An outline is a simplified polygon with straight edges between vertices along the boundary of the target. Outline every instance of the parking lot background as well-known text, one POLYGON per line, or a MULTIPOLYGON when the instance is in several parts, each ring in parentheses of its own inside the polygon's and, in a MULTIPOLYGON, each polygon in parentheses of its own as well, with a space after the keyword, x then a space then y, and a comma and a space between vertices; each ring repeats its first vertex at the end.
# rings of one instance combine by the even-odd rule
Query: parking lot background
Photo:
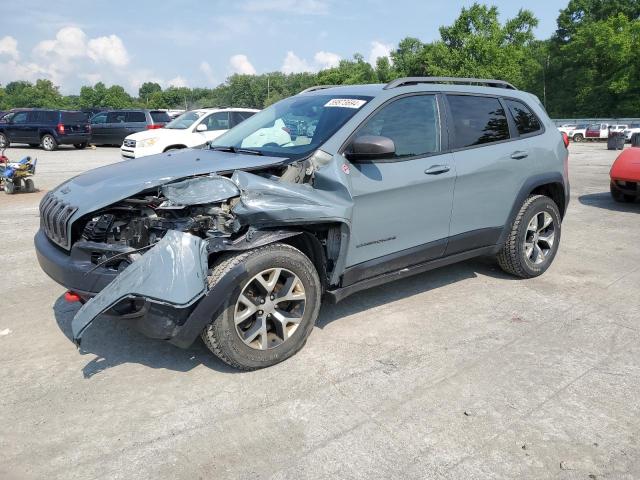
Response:
POLYGON ((325 305, 306 347, 295 357, 272 368, 248 373, 235 372, 213 357, 199 340, 187 351, 141 336, 124 321, 103 316, 86 331, 80 352, 70 340, 70 322, 79 305, 62 301, 63 288, 48 278, 38 266, 31 240, 38 227, 37 204, 46 190, 83 171, 120 160, 117 148, 78 151, 66 148, 55 152, 13 147, 5 152, 14 161, 28 154, 38 157, 35 194, 0 195, 0 293, 0 479, 262 478, 421 478, 482 479, 487 478, 632 479, 640 477, 640 294, 640 205, 614 204, 608 192, 608 171, 617 154, 601 144, 570 145, 571 202, 564 222, 559 253, 547 274, 532 280, 518 280, 503 273, 491 259, 476 259, 359 293, 336 305, 325 305))

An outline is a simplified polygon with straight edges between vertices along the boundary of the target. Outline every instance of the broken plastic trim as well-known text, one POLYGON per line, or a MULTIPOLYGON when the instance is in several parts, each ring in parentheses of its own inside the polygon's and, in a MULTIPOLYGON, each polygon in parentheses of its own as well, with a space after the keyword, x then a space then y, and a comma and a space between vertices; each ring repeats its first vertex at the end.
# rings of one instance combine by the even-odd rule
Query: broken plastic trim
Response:
POLYGON ((133 263, 121 273, 98 294, 82 306, 73 319, 72 326, 73 341, 80 347, 81 338, 85 330, 97 317, 125 299, 143 297, 149 301, 173 306, 177 308, 187 308, 202 297, 207 292, 207 244, 200 237, 170 229, 159 242, 138 260, 133 263))
POLYGON ((162 187, 162 194, 174 205, 193 205, 222 202, 230 198, 238 196, 240 192, 234 182, 228 178, 217 175, 206 176, 193 178, 174 183, 167 184, 162 187))

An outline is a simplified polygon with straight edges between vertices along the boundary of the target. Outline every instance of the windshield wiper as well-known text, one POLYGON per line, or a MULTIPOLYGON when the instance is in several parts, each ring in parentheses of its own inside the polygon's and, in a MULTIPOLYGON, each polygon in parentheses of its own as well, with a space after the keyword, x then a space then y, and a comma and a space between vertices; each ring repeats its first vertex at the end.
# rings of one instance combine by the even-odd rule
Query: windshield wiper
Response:
POLYGON ((238 153, 256 155, 261 156, 265 155, 260 151, 251 149, 239 148, 231 146, 216 146, 210 145, 210 149, 219 151, 223 151, 233 153, 238 153))

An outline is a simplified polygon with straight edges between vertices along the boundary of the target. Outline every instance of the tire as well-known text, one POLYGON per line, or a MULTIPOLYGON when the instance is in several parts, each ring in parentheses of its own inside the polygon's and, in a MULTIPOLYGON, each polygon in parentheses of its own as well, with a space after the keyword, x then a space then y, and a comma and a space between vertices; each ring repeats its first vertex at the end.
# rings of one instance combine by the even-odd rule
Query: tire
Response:
POLYGON ((74 144, 74 147, 77 149, 85 149, 88 145, 88 143, 86 142, 82 143, 76 144, 74 144))
POLYGON ((12 181, 8 181, 8 180, 4 182, 4 188, 5 194, 11 195, 15 193, 16 191, 16 186, 12 181))
POLYGON ((52 151, 57 150, 58 146, 57 142, 53 136, 49 134, 45 134, 42 138, 41 140, 43 149, 46 151, 52 151))
POLYGON ((253 370, 274 365, 296 354, 304 345, 313 328, 318 315, 322 290, 317 271, 308 257, 294 247, 279 242, 244 252, 225 256, 211 270, 208 280, 212 289, 227 273, 239 264, 243 264, 248 274, 235 289, 220 312, 212 312, 216 317, 203 331, 201 336, 208 348, 222 361, 235 368, 243 370, 253 370), (278 281, 270 297, 262 294, 264 282, 271 283, 271 271, 278 281), (290 302, 276 300, 288 291, 297 298, 290 302), (275 321, 275 316, 284 318, 297 317, 295 323, 282 323, 275 321), (251 301, 251 309, 245 307, 248 303, 240 301, 240 294, 251 301), (274 310, 273 305, 292 310, 287 312, 280 308, 274 310), (236 316, 245 318, 236 325, 236 316), (268 318, 268 311, 274 312, 272 318, 268 318), (262 283, 258 282, 257 277, 262 277, 262 283), (260 297, 267 302, 260 304, 260 297), (259 325, 267 325, 260 330, 259 325))
POLYGON ((575 134, 572 139, 575 142, 579 143, 584 141, 584 136, 581 134, 575 134))
POLYGON ((636 197, 632 195, 625 194, 620 191, 611 183, 610 188, 611 195, 614 200, 619 203, 631 203, 635 201, 636 197))
POLYGON ((34 181, 30 178, 28 178, 24 180, 24 188, 26 193, 32 193, 36 191, 34 181))
POLYGON ((521 278, 532 278, 540 275, 548 269, 556 255, 561 237, 561 219, 558 207, 552 199, 543 195, 531 195, 525 201, 516 216, 504 246, 497 256, 498 263, 504 271, 521 278), (545 227, 546 219, 550 219, 551 223, 545 227), (542 227, 538 229, 541 223, 542 227))
POLYGON ((10 141, 9 143, 8 139, 5 134, 1 133, 0 134, 0 148, 5 149, 3 148, 8 148, 10 145, 10 141))

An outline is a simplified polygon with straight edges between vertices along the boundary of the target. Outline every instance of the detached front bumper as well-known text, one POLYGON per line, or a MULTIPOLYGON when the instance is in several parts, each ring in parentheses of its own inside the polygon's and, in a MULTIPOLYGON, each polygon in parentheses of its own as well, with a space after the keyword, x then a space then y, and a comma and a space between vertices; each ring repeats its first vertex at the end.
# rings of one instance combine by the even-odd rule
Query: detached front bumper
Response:
POLYGON ((42 268, 54 281, 79 294, 85 302, 72 321, 73 339, 78 345, 85 330, 99 315, 106 313, 117 315, 121 308, 134 303, 142 307, 141 314, 130 319, 136 328, 148 337, 166 340, 182 348, 190 346, 223 303, 236 285, 234 281, 245 272, 244 266, 212 292, 207 290, 207 251, 203 241, 198 237, 180 232, 169 231, 162 240, 139 259, 120 272, 100 267, 91 262, 90 245, 78 241, 69 254, 53 244, 40 229, 34 240, 38 260, 42 268))

